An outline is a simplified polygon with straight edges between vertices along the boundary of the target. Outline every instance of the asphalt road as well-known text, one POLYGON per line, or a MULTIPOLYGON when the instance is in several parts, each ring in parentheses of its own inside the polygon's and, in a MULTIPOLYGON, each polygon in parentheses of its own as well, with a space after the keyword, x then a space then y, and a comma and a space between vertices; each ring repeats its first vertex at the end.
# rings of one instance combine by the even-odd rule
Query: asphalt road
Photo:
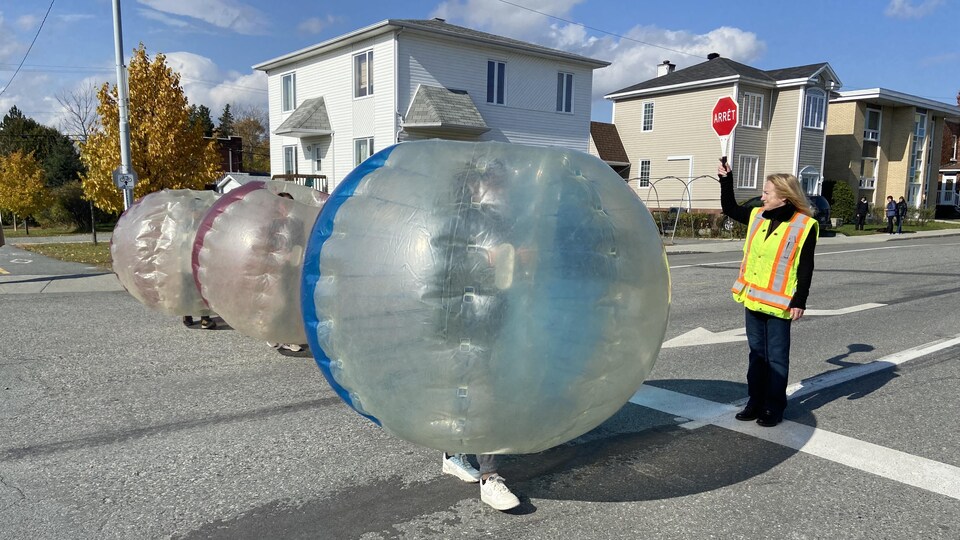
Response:
POLYGON ((746 344, 738 335, 744 315, 728 294, 740 256, 734 251, 670 254, 674 301, 665 347, 645 387, 618 414, 587 435, 541 454, 506 457, 501 472, 524 502, 518 510, 502 514, 478 502, 478 488, 441 474, 438 453, 395 439, 347 408, 327 386, 308 352, 282 354, 223 325, 213 331, 184 328, 177 319, 150 312, 120 288, 112 275, 78 265, 55 262, 8 245, 0 249, 0 324, 0 538, 510 538, 533 539, 576 538, 826 538, 849 539, 960 538, 960 419, 956 385, 960 375, 959 281, 960 237, 903 237, 891 242, 821 243, 809 306, 814 312, 794 326, 791 372, 793 398, 784 425, 768 429, 731 420, 745 393, 746 344))

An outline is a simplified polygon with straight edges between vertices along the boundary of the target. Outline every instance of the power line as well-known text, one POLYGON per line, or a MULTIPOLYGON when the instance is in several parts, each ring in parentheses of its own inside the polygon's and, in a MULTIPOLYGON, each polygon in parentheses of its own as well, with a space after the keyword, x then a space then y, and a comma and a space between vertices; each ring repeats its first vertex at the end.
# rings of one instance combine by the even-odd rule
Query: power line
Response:
POLYGON ((689 56, 700 58, 706 58, 699 55, 686 52, 632 38, 583 24, 576 21, 570 20, 543 12, 506 0, 497 0, 503 3, 547 17, 567 23, 622 39, 657 48, 689 56))
POLYGON ((50 4, 31 43, 24 55, 16 71, 8 82, 0 92, 0 98, 4 94, 6 90, 13 81, 19 72, 37 39, 52 8, 55 0, 51 0, 50 4))

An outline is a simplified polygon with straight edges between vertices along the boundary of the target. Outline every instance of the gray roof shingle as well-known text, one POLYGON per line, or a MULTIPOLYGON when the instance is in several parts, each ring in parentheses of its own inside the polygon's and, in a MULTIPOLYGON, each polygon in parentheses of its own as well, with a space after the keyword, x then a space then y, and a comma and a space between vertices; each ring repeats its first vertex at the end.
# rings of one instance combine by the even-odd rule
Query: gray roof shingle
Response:
POLYGON ((323 97, 306 99, 273 133, 280 135, 303 136, 331 134, 332 129, 326 109, 323 97))
POLYGON ((420 85, 411 103, 404 121, 404 129, 429 128, 443 128, 482 133, 490 130, 469 95, 466 91, 449 89, 435 86, 420 85))
POLYGON ((682 85, 717 79, 746 79, 762 83, 774 84, 778 81, 811 77, 828 65, 823 63, 765 71, 722 57, 718 57, 707 61, 609 93, 608 95, 613 95, 670 86, 682 85))

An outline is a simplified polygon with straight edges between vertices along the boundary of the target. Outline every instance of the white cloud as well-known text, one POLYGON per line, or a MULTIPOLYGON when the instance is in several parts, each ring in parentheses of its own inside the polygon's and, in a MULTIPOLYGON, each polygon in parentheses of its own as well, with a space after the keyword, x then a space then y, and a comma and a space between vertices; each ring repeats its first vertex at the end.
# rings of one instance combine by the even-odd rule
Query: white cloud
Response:
POLYGON ((31 31, 35 32, 39 24, 40 20, 37 16, 31 15, 23 15, 17 19, 15 23, 17 27, 24 31, 31 31))
MULTIPOLYGON (((595 71, 593 85, 595 105, 603 105, 602 96, 613 91, 656 77, 656 65, 668 59, 680 69, 706 60, 708 53, 715 52, 739 62, 749 64, 762 56, 767 46, 753 33, 730 27, 720 27, 703 34, 671 30, 650 26, 635 26, 618 37, 587 29, 580 25, 566 22, 503 3, 492 3, 481 0, 448 0, 439 5, 431 16, 444 18, 452 24, 458 24, 610 62, 612 67, 595 71)), ((524 3, 528 8, 560 18, 573 20, 569 11, 583 0, 534 0, 524 3)))
POLYGON ((267 78, 264 72, 239 73, 234 71, 224 72, 210 59, 193 53, 185 52, 165 53, 168 66, 181 75, 181 85, 190 104, 205 105, 211 110, 211 115, 214 121, 228 102, 233 106, 245 104, 267 107, 267 78))
POLYGON ((214 26, 246 35, 264 34, 266 31, 265 22, 269 18, 262 12, 237 0, 138 0, 138 2, 159 12, 198 19, 214 26))
POLYGON ((914 18, 918 19, 928 15, 944 4, 944 0, 925 0, 918 2, 913 2, 909 0, 891 0, 885 11, 885 15, 896 18, 907 19, 914 18))
POLYGON ((337 18, 331 15, 324 17, 312 17, 301 22, 297 27, 298 32, 305 34, 318 34, 337 21, 337 18))
POLYGON ((160 12, 147 9, 139 9, 138 12, 143 18, 154 20, 175 28, 188 28, 191 26, 187 21, 170 16, 160 12))

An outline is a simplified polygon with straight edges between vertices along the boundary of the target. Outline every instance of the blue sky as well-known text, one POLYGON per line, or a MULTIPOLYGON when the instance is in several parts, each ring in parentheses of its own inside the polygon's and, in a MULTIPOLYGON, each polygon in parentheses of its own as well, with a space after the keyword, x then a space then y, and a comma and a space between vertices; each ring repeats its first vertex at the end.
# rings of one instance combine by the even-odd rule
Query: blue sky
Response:
MULTIPOLYGON (((809 0, 805 2, 658 0, 372 0, 358 1, 164 0, 121 0, 125 57, 142 41, 150 55, 165 53, 169 65, 181 73, 189 102, 209 106, 215 121, 225 103, 265 106, 267 97, 265 75, 251 70, 252 65, 389 18, 444 18, 449 22, 614 62, 610 67, 594 72, 594 120, 610 121, 610 106, 603 94, 652 78, 657 64, 668 58, 680 68, 704 61, 711 51, 763 70, 829 61, 847 90, 881 87, 954 105, 959 86, 960 50, 952 43, 960 13, 955 0, 809 0)), ((37 121, 56 126, 61 113, 54 95, 75 90, 80 85, 115 80, 112 0, 54 0, 48 15, 51 0, 0 0, 0 115, 15 105, 37 121)))

